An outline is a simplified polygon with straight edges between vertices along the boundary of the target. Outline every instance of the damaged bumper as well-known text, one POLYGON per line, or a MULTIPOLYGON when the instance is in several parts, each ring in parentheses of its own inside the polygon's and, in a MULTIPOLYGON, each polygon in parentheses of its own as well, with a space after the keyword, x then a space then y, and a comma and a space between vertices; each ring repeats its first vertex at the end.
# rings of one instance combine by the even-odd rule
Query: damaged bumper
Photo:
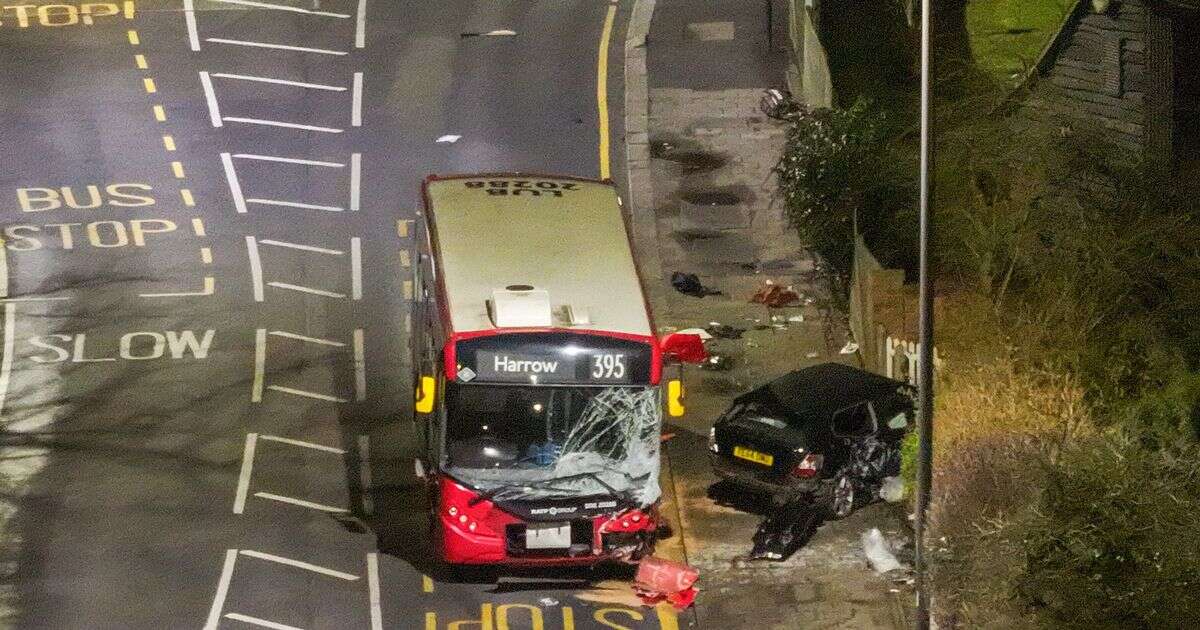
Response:
POLYGON ((782 480, 768 471, 759 472, 747 469, 718 454, 710 454, 713 472, 721 479, 739 487, 760 494, 766 494, 785 500, 790 500, 800 495, 814 493, 819 490, 819 481, 789 478, 782 480))

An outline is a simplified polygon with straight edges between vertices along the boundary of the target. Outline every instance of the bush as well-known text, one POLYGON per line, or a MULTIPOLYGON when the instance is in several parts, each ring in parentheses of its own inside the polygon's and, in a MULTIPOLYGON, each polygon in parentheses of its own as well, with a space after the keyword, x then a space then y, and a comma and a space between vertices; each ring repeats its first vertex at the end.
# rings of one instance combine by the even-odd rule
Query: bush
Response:
POLYGON ((1132 438, 1110 438, 1071 453, 1047 471, 1047 482, 1023 546, 1027 565, 1015 588, 1019 600, 1030 608, 1044 627, 1057 629, 1150 628, 1163 629, 1193 627, 1200 614, 1200 537, 1200 450, 1192 443, 1177 444, 1161 450, 1148 449, 1132 438))

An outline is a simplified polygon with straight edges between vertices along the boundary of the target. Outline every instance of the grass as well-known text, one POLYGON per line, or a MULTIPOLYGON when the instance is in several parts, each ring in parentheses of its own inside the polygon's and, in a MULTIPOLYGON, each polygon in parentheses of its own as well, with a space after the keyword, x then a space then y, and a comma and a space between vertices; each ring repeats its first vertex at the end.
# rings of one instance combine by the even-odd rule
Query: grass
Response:
POLYGON ((1056 34, 1066 15, 1076 3, 1076 0, 972 0, 967 5, 966 14, 973 55, 978 67, 1003 85, 1014 86, 1019 83, 1028 68, 1032 66, 1049 40, 1056 34))

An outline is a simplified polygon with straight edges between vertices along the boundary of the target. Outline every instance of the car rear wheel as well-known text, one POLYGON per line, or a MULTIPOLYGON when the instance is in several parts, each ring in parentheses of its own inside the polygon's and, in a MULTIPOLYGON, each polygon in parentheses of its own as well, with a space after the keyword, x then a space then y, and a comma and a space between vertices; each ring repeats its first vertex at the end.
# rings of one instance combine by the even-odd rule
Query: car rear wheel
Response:
POLYGON ((848 472, 841 472, 834 480, 830 494, 829 513, 831 519, 841 519, 850 515, 855 507, 855 486, 853 480, 848 472))

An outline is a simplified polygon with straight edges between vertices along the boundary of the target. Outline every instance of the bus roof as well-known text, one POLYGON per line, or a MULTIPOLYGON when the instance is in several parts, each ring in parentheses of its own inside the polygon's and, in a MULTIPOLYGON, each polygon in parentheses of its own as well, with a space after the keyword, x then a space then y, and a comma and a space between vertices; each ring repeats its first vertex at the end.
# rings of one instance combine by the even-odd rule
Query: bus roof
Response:
POLYGON ((555 328, 652 335, 647 309, 615 188, 610 183, 553 176, 486 175, 431 178, 425 181, 425 196, 442 280, 452 328, 457 332, 497 329, 487 309, 495 291, 514 285, 528 285, 548 292, 555 328), (569 307, 577 315, 574 326, 565 320, 563 307, 569 307))

